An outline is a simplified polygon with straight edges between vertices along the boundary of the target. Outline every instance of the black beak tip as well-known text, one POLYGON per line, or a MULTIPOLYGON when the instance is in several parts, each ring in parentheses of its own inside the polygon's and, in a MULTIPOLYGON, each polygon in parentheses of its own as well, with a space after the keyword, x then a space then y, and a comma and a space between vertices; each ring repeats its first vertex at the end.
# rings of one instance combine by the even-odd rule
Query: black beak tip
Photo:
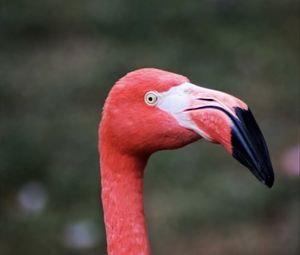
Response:
POLYGON ((272 170, 264 171, 262 172, 267 172, 272 175, 268 176, 264 179, 260 179, 260 181, 268 187, 270 188, 272 187, 274 183, 274 179, 273 170, 271 169, 272 170))
POLYGON ((238 160, 242 164, 248 168, 260 181, 270 188, 273 186, 274 180, 274 174, 268 150, 266 143, 261 131, 256 122, 250 110, 241 109, 237 107, 235 111, 237 118, 233 118, 233 125, 231 129, 232 156, 238 160))
POLYGON ((274 183, 274 179, 273 179, 270 181, 265 182, 266 186, 270 188, 272 187, 274 183))

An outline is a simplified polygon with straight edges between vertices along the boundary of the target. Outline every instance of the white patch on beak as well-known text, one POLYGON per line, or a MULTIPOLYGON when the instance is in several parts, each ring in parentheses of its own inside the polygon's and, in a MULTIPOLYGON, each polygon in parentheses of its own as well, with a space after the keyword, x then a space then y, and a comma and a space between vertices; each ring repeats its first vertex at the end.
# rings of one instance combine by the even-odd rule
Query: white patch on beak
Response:
POLYGON ((188 87, 189 83, 184 83, 182 84, 172 88, 165 92, 160 93, 160 99, 157 105, 158 108, 169 113, 175 114, 183 111, 189 107, 189 99, 185 91, 188 87))
POLYGON ((191 107, 192 95, 194 92, 202 88, 187 82, 171 88, 167 91, 159 94, 159 100, 157 104, 158 108, 170 114, 177 120, 178 124, 188 129, 191 129, 202 137, 210 141, 212 139, 208 135, 198 128, 194 122, 190 119, 188 112, 184 111, 191 107))

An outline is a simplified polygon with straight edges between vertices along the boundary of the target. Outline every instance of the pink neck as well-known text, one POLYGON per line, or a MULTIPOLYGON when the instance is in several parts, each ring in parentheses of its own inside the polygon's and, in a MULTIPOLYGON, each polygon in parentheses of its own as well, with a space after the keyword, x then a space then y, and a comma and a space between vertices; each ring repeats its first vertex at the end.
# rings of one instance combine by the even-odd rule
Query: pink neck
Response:
POLYGON ((147 235, 143 204, 143 180, 144 168, 148 158, 140 158, 123 154, 112 149, 102 146, 100 155, 101 173, 102 199, 104 214, 104 219, 106 231, 108 255, 150 255, 150 250, 147 235))

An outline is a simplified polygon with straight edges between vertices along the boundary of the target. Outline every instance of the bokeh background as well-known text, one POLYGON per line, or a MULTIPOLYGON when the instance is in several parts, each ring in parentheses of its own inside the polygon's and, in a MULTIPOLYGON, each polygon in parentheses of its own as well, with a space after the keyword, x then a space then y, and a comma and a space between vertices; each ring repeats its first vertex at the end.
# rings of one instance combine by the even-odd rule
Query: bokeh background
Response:
POLYGON ((97 129, 104 100, 113 83, 127 72, 142 67, 157 67, 186 75, 195 83, 222 90, 240 97, 250 105, 264 133, 269 146, 276 176, 275 186, 270 190, 260 183, 242 166, 229 156, 221 147, 201 141, 176 151, 159 152, 152 157, 147 168, 145 180, 145 207, 153 254, 208 254, 299 254, 299 16, 299 2, 295 0, 254 0, 250 1, 224 0, 185 1, 173 0, 160 1, 114 0, 58 1, 9 0, 0 2, 0 255, 28 254, 32 255, 73 254, 91 255, 106 254, 105 237, 100 196, 97 129))

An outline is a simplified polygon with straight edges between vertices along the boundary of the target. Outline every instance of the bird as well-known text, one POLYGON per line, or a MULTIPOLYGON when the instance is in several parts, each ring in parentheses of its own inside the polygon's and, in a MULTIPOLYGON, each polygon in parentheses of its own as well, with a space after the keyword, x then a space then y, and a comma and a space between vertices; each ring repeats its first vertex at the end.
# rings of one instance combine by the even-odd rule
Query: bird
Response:
POLYGON ((242 100, 223 92, 194 85, 187 77, 175 73, 155 68, 141 68, 128 73, 117 81, 110 90, 104 104, 98 132, 99 140, 98 146, 100 162, 101 194, 107 243, 107 255, 150 255, 150 249, 144 212, 143 201, 143 179, 145 167, 150 156, 157 151, 176 149, 196 141, 202 138, 214 143, 222 145, 226 151, 254 174, 257 179, 269 187, 272 187, 274 180, 274 174, 267 146, 262 133, 248 106, 242 100))

